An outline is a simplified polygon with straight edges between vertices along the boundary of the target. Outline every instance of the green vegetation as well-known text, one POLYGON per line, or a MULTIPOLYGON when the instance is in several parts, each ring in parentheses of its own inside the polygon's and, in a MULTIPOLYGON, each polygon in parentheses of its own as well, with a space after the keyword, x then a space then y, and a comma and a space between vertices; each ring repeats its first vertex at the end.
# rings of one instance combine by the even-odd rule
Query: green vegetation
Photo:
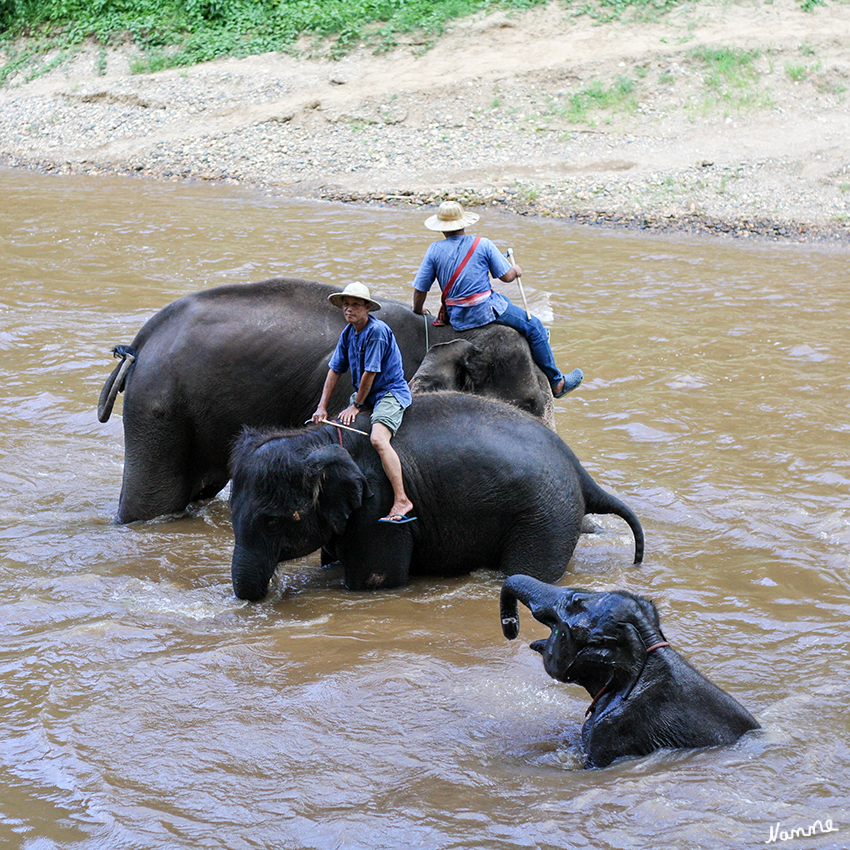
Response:
POLYGON ((745 89, 758 80, 758 74, 754 66, 755 60, 759 57, 759 52, 729 48, 714 48, 702 47, 691 50, 690 55, 702 63, 706 68, 705 81, 707 86, 719 94, 732 89, 745 89))
POLYGON ((786 72, 791 80, 795 82, 804 81, 808 75, 808 70, 806 65, 790 64, 791 63, 785 65, 786 72))
POLYGON ((540 196, 540 191, 539 187, 533 185, 515 181, 516 199, 522 203, 532 204, 538 200, 540 196))
POLYGON ((750 109, 769 107, 771 103, 769 94, 759 87, 760 76, 755 64, 760 55, 758 50, 743 50, 732 48, 714 48, 702 47, 690 51, 690 56, 704 67, 704 82, 709 93, 702 105, 703 111, 712 111, 718 108, 731 109, 737 112, 743 112, 750 109))
MULTIPOLYGON (((187 65, 225 56, 241 56, 272 51, 293 52, 297 43, 304 52, 317 51, 336 58, 361 45, 379 52, 393 49, 404 35, 414 34, 424 50, 452 21, 475 13, 499 10, 520 11, 543 5, 547 0, 0 0, 0 84, 20 70, 30 79, 65 61, 85 43, 97 45, 101 52, 96 67, 106 70, 106 48, 131 42, 142 51, 132 70, 140 73, 187 65)), ((639 18, 657 17, 690 0, 561 0, 570 15, 589 15, 600 20, 612 20, 629 14, 639 18)), ((577 114, 599 105, 611 93, 596 91, 582 94, 572 108, 577 114)), ((825 0, 798 0, 809 11, 825 0)), ((625 104, 622 93, 613 93, 625 104)))
MULTIPOLYGON (((682 0, 583 0, 578 0, 577 4, 572 6, 574 15, 587 15, 603 22, 621 19, 627 15, 640 20, 656 20, 682 4, 682 0)), ((803 0, 803 2, 821 3, 825 0, 803 0)))
POLYGON ((329 40, 325 45, 332 56, 339 56, 362 44, 379 51, 394 48, 400 35, 415 32, 422 34, 425 43, 439 35, 450 21, 483 10, 524 10, 543 4, 546 0, 0 0, 0 48, 5 48, 7 68, 0 70, 0 82, 17 68, 31 65, 36 58, 48 51, 71 50, 89 40, 106 47, 131 42, 142 49, 143 57, 134 70, 147 71, 196 63, 224 56, 241 56, 271 51, 290 51, 303 35, 316 41, 329 40))
POLYGON ((607 88, 599 81, 594 81, 584 88, 565 97, 550 98, 547 110, 543 114, 543 118, 557 118, 573 123, 593 124, 593 113, 603 110, 633 114, 637 109, 637 103, 634 80, 621 75, 607 88))

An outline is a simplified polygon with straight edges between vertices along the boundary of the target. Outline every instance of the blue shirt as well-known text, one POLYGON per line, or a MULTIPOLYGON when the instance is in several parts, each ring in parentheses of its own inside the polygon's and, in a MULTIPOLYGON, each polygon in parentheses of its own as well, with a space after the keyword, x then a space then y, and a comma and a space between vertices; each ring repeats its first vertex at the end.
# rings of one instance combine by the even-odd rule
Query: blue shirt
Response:
MULTIPOLYGON (((512 266, 491 240, 482 237, 476 250, 453 285, 448 296, 450 300, 466 297, 490 290, 489 297, 471 306, 461 306, 447 305, 449 320, 454 329, 463 330, 489 324, 511 306, 507 298, 491 290, 490 277, 501 278, 512 266)), ((447 236, 443 241, 432 243, 427 250, 413 283, 415 290, 428 292, 436 279, 443 290, 471 247, 475 237, 468 234, 447 236)))
POLYGON ((376 372, 371 391, 364 403, 372 407, 390 391, 404 408, 408 407, 412 400, 410 389, 404 377, 403 363, 401 353, 392 331, 386 323, 370 314, 365 327, 358 334, 352 324, 348 324, 342 332, 328 367, 338 373, 344 373, 350 369, 353 387, 358 390, 364 372, 376 372))

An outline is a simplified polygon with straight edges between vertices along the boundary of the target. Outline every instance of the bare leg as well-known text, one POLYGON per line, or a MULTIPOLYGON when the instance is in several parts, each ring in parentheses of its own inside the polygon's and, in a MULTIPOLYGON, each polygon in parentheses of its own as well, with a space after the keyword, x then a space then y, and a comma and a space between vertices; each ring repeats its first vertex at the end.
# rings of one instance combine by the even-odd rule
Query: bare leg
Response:
POLYGON ((380 422, 376 422, 371 429, 371 442, 379 455, 385 472, 393 489, 394 502, 388 516, 404 516, 413 509, 413 505, 407 496, 404 489, 402 467, 396 451, 391 445, 392 431, 380 422))

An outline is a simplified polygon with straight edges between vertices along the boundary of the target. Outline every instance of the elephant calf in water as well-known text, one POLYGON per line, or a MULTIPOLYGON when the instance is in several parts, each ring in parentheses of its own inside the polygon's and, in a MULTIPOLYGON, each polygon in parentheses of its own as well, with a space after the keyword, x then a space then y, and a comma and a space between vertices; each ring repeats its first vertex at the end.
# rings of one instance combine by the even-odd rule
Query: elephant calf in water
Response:
MULTIPOLYGON (((300 431, 246 430, 233 450, 231 508, 235 543, 232 564, 233 587, 237 597, 256 601, 264 597, 277 564, 322 549, 328 557, 341 561, 346 587, 356 591, 405 585, 410 575, 461 575, 484 567, 556 581, 563 574, 575 548, 584 513, 616 513, 630 525, 635 537, 635 563, 643 556, 643 532, 637 517, 624 503, 604 491, 583 468, 568 446, 539 420, 511 406, 460 393, 446 392, 415 397, 393 441, 403 468, 405 488, 418 519, 403 525, 377 522, 392 506, 393 492, 368 437, 327 425, 300 431)), ((355 420, 359 428, 369 428, 368 413, 355 420)))
POLYGON ((531 648, 542 654, 545 671, 558 681, 578 683, 593 697, 581 734, 588 767, 605 767, 618 758, 645 755, 662 748, 695 748, 731 743, 760 725, 742 705, 695 670, 665 640, 656 608, 651 601, 627 592, 588 592, 549 585, 527 576, 516 575, 504 582, 501 598, 502 629, 508 639, 517 638, 519 626, 517 599, 527 605, 536 619, 551 629, 549 638, 531 643, 531 648))

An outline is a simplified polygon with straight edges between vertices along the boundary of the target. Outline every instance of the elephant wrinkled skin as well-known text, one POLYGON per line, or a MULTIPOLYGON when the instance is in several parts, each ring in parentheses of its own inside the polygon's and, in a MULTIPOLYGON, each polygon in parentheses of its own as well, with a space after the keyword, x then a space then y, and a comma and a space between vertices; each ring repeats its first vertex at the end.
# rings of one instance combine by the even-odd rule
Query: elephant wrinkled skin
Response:
POLYGON ((512 576, 504 583, 501 598, 502 627, 507 638, 515 639, 519 628, 517 599, 529 607, 533 616, 552 630, 548 639, 535 641, 530 647, 542 655, 545 672, 558 681, 575 683, 585 688, 593 699, 581 732, 587 767, 605 767, 618 758, 646 755, 661 748, 698 748, 732 743, 760 725, 743 706, 689 665, 667 642, 661 630, 658 612, 651 601, 627 592, 590 592, 554 586, 523 575, 512 576))
MULTIPOLYGON (((235 596, 254 601, 264 598, 277 564, 322 549, 328 557, 341 561, 346 587, 356 591, 405 585, 410 575, 458 575, 485 568, 555 580, 564 573, 578 539, 584 513, 616 513, 630 525, 635 537, 635 564, 643 559, 643 533, 637 517, 624 503, 599 488, 566 444, 541 421, 511 406, 460 393, 442 392, 415 397, 393 441, 404 471, 405 488, 418 518, 404 526, 378 522, 393 502, 392 490, 368 438, 328 425, 294 432, 246 430, 234 448, 231 510, 235 542, 231 568, 235 596)), ((356 426, 368 425, 368 417, 362 413, 356 426)))
MULTIPOLYGON (((99 420, 108 420, 117 392, 124 391, 123 420, 125 451, 124 473, 116 521, 124 523, 182 511, 193 501, 213 496, 225 486, 230 476, 227 459, 241 427, 298 427, 315 411, 332 353, 345 322, 340 310, 328 303, 327 296, 340 288, 306 280, 279 278, 258 283, 221 286, 177 299, 154 315, 141 329, 131 344, 114 349, 121 360, 104 385, 98 409, 99 420)), ((412 378, 430 346, 457 338, 474 341, 490 333, 486 327, 462 332, 432 325, 432 317, 415 315, 408 306, 382 298, 381 318, 392 327, 403 356, 406 379, 412 378)), ((533 388, 519 387, 520 398, 511 397, 515 383, 498 397, 525 407, 539 416, 552 396, 541 372, 533 388)), ((513 347, 530 360, 527 342, 521 335, 508 328, 500 337, 503 355, 513 347)), ((352 389, 347 374, 341 378, 330 404, 332 413, 343 408, 352 389)), ((486 389, 493 394, 492 379, 486 389)))

